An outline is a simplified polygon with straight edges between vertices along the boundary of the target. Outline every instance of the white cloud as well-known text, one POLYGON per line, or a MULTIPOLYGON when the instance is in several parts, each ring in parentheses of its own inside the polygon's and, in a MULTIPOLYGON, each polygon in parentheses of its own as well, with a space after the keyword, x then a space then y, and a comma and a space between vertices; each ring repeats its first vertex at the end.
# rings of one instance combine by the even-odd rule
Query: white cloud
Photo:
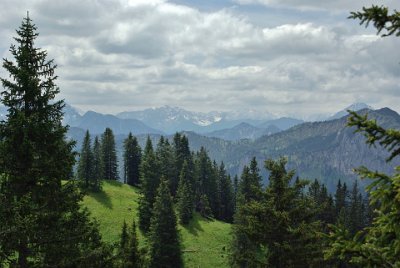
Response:
POLYGON ((360 0, 356 1, 342 0, 285 0, 235 0, 233 1, 241 5, 258 4, 268 6, 274 6, 290 8, 294 8, 304 10, 329 10, 334 12, 339 10, 347 12, 359 10, 364 6, 379 5, 377 6, 383 5, 388 6, 394 9, 399 8, 400 6, 399 2, 395 0, 378 1, 370 0, 360 0))
MULTIPOLYGON (((194 110, 245 110, 249 108, 269 111, 277 114, 307 115, 311 113, 332 113, 354 101, 364 101, 376 107, 389 104, 396 109, 400 108, 398 100, 399 70, 397 52, 399 42, 394 38, 382 38, 349 30, 340 22, 330 25, 322 25, 312 20, 295 23, 283 23, 277 26, 266 27, 252 22, 244 15, 240 15, 240 7, 233 12, 226 8, 213 12, 202 12, 197 9, 160 0, 148 1, 131 0, 85 1, 16 1, 2 0, 6 3, 7 11, 0 11, 0 39, 11 43, 12 30, 18 26, 24 13, 20 10, 29 9, 40 33, 38 42, 60 66, 57 71, 63 99, 84 109, 96 109, 103 112, 114 112, 165 105, 179 106, 194 110)), ((344 1, 324 3, 310 0, 304 2, 286 0, 279 3, 300 7, 299 3, 305 6, 327 7, 331 5, 338 9, 345 5, 344 1)), ((7 56, 8 45, 1 44, 0 54, 7 56)), ((274 6, 279 1, 269 0, 262 3, 274 6)), ((245 5, 251 1, 240 0, 245 5)))

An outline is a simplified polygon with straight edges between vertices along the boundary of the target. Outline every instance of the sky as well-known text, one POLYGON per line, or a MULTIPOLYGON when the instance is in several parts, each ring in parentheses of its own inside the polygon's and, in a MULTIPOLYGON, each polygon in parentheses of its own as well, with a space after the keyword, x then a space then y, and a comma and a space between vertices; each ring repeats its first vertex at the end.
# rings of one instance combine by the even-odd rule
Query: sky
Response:
MULTIPOLYGON (((59 97, 81 110, 92 110, 104 113, 114 113, 169 105, 200 112, 217 111, 248 111, 307 119, 324 114, 332 114, 355 102, 364 102, 375 108, 388 107, 400 112, 400 56, 398 52, 400 38, 392 37, 380 38, 372 27, 366 28, 357 21, 347 19, 350 12, 372 4, 385 5, 392 9, 400 9, 400 1, 295 0, 69 0, 0 0, 0 56, 10 59, 9 47, 14 41, 15 33, 27 11, 38 29, 39 36, 35 44, 48 51, 48 58, 53 58, 58 66, 56 73, 59 77, 57 83, 61 91, 59 97)), ((5 70, 0 69, 0 77, 9 77, 5 70)))

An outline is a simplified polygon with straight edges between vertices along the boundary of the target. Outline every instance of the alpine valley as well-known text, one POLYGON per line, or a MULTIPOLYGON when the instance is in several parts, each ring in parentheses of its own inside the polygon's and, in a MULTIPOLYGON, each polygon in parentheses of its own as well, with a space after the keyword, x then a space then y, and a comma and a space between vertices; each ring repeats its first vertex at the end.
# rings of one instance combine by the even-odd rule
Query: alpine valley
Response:
MULTIPOLYGON (((367 166, 373 169, 392 174, 399 161, 385 162, 388 155, 383 147, 365 147, 365 138, 360 134, 354 133, 354 129, 347 127, 347 110, 357 110, 377 120, 385 128, 400 128, 400 117, 398 113, 388 108, 373 110, 369 105, 357 103, 352 105, 325 119, 325 121, 307 122, 298 119, 285 117, 272 119, 271 117, 262 119, 238 117, 228 113, 217 112, 205 113, 190 112, 180 108, 166 106, 158 108, 132 112, 126 112, 115 115, 107 115, 89 111, 82 115, 79 111, 68 104, 65 109, 64 123, 70 125, 69 137, 77 141, 77 148, 79 152, 86 129, 95 135, 100 135, 106 127, 110 127, 115 133, 119 161, 122 161, 123 141, 129 132, 136 136, 143 149, 147 136, 150 136, 155 145, 161 135, 171 140, 175 132, 181 132, 187 136, 192 150, 198 150, 202 147, 206 148, 211 158, 217 161, 223 161, 230 175, 239 175, 245 164, 255 155, 261 167, 266 159, 284 156, 288 158, 288 167, 296 170, 296 174, 300 177, 312 180, 317 179, 324 183, 330 191, 334 191, 339 179, 351 185, 358 177, 352 170, 360 166, 367 166)), ((263 178, 267 177, 266 171, 261 168, 263 178)), ((365 186, 364 180, 360 184, 365 186)))

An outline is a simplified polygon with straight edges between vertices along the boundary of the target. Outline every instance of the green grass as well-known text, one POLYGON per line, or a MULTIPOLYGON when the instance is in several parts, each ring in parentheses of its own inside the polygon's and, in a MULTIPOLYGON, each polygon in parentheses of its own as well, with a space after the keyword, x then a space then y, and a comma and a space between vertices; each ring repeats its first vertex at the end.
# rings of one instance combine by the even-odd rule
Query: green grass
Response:
MULTIPOLYGON (((218 221, 205 219, 195 213, 193 220, 186 226, 179 226, 184 261, 185 267, 228 267, 228 250, 229 246, 231 225, 218 221)), ((98 222, 104 241, 111 243, 118 242, 122 225, 124 220, 130 225, 134 217, 137 223, 137 213, 139 192, 136 188, 113 181, 107 181, 103 183, 103 191, 98 193, 91 193, 84 198, 84 205, 90 210, 91 214, 98 222)), ((139 234, 140 242, 141 246, 145 245, 145 240, 142 234, 139 234)))

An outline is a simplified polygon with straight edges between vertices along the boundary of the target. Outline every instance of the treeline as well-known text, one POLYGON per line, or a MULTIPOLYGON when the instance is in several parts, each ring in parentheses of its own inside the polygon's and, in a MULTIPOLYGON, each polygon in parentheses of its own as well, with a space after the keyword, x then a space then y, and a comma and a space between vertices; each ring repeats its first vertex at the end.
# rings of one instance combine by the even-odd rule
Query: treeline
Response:
MULTIPOLYGON (((174 136, 172 142, 162 136, 155 147, 149 137, 143 150, 138 143, 137 138, 130 133, 124 141, 123 164, 124 183, 141 188, 144 197, 140 200, 139 211, 140 218, 139 227, 146 232, 150 226, 150 221, 158 187, 163 177, 166 181, 173 199, 176 204, 179 217, 183 224, 188 223, 192 216, 193 211, 197 211, 204 217, 214 218, 228 222, 232 222, 235 204, 235 193, 231 178, 228 174, 223 163, 218 164, 210 159, 205 148, 201 148, 199 152, 191 152, 187 137, 177 132, 174 136)), ((86 132, 83 142, 77 169, 76 176, 82 187, 97 191, 101 189, 101 179, 118 180, 118 166, 114 135, 111 129, 107 128, 100 138, 96 136, 93 143, 89 131, 86 132)))
POLYGON ((328 193, 326 186, 316 180, 310 185, 308 181, 293 177, 296 172, 285 170, 286 159, 282 158, 278 160, 266 160, 265 167, 270 174, 267 186, 262 188, 260 172, 254 157, 249 166, 245 166, 238 185, 237 201, 233 229, 233 240, 231 250, 231 266, 237 267, 352 267, 347 263, 343 262, 338 258, 324 259, 324 253, 328 248, 329 242, 327 238, 331 225, 336 224, 344 227, 350 234, 354 234, 370 224, 372 215, 367 197, 363 197, 356 181, 349 191, 345 182, 343 185, 339 180, 334 196, 328 193))

